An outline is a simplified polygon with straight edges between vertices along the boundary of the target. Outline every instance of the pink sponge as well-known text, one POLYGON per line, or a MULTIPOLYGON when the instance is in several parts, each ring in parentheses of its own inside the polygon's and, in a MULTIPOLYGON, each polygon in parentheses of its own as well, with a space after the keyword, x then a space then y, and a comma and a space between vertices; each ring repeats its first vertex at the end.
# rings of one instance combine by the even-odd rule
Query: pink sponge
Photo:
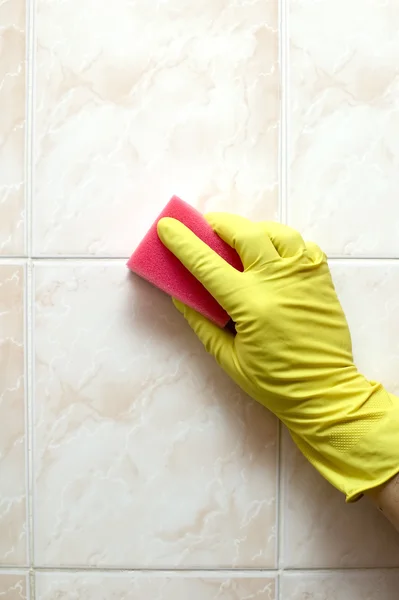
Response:
POLYGON ((177 219, 190 229, 211 248, 236 269, 242 271, 243 267, 238 254, 216 234, 200 212, 174 195, 156 220, 127 263, 129 269, 170 295, 198 311, 221 327, 225 326, 231 318, 204 287, 161 242, 157 233, 157 222, 164 217, 171 217, 177 219))

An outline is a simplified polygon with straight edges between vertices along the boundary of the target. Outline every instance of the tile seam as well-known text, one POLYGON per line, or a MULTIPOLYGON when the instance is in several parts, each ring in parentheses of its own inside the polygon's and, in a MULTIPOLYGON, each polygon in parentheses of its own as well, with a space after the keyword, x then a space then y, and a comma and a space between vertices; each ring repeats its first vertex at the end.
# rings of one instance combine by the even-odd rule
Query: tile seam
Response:
POLYGON ((34 122, 35 110, 35 62, 36 58, 35 45, 36 34, 35 31, 35 20, 36 0, 26 0, 28 25, 27 30, 28 41, 27 56, 28 69, 27 78, 27 106, 26 110, 27 116, 26 149, 26 189, 26 234, 27 256, 32 259, 33 229, 33 201, 34 169, 33 165, 34 159, 34 134, 35 126, 34 122))
MULTIPOLYGON (((280 133, 279 156, 279 177, 280 181, 279 192, 279 216, 280 222, 287 223, 287 113, 287 62, 288 58, 287 49, 287 4, 288 0, 279 0, 279 48, 280 70, 280 133)), ((280 575, 283 547, 283 512, 282 495, 283 491, 282 470, 282 427, 280 422, 278 422, 277 451, 277 492, 276 515, 276 562, 279 574, 276 580, 276 599, 280 599, 280 575)))
POLYGON ((34 539, 33 506, 33 321, 33 266, 29 260, 26 268, 27 274, 26 289, 27 287, 26 300, 27 304, 26 309, 26 343, 27 369, 27 438, 28 442, 27 446, 28 460, 27 466, 28 480, 27 484, 28 488, 28 502, 29 552, 29 565, 32 569, 34 565, 34 539))
MULTIPOLYGON (((79 261, 87 263, 92 262, 110 262, 127 261, 130 256, 65 256, 61 255, 57 256, 35 257, 29 257, 20 255, 16 256, 6 255, 2 255, 0 258, 0 264, 11 264, 20 265, 25 264, 28 260, 34 263, 59 262, 77 262, 79 261)), ((397 264, 399 261, 399 256, 351 256, 329 255, 327 259, 331 262, 343 262, 352 263, 356 262, 389 263, 397 264)))
POLYGON ((287 170, 288 158, 288 154, 287 150, 288 146, 287 112, 288 94, 288 80, 287 76, 288 64, 288 42, 287 17, 288 13, 287 6, 288 0, 279 0, 279 51, 280 73, 280 87, 279 91, 280 99, 280 132, 279 155, 279 220, 283 223, 287 223, 288 194, 288 174, 287 170))
POLYGON ((326 574, 334 573, 337 574, 354 573, 383 572, 399 572, 399 566, 375 566, 353 567, 299 567, 295 568, 291 567, 278 569, 268 568, 263 569, 259 568, 254 569, 248 568, 237 569, 231 568, 175 568, 111 567, 105 567, 75 566, 67 567, 59 565, 53 566, 47 566, 23 567, 14 565, 0 565, 0 574, 26 575, 32 572, 51 573, 55 572, 64 573, 122 573, 152 574, 156 575, 167 574, 192 575, 194 577, 200 574, 214 576, 215 574, 238 577, 242 576, 249 577, 253 575, 268 577, 274 577, 279 574, 311 574, 315 573, 326 574))
POLYGON ((27 493, 28 563, 30 568, 27 577, 28 590, 27 595, 30 600, 34 600, 34 589, 33 572, 34 558, 33 505, 32 484, 33 480, 32 437, 33 433, 32 422, 32 403, 33 399, 32 372, 33 353, 32 338, 32 309, 33 297, 32 274, 32 238, 33 162, 34 102, 35 41, 35 0, 26 0, 26 58, 27 62, 26 101, 25 171, 26 185, 25 207, 26 211, 25 239, 27 258, 25 270, 26 275, 25 288, 25 322, 24 326, 25 336, 25 357, 26 391, 25 396, 27 453, 26 458, 27 493))

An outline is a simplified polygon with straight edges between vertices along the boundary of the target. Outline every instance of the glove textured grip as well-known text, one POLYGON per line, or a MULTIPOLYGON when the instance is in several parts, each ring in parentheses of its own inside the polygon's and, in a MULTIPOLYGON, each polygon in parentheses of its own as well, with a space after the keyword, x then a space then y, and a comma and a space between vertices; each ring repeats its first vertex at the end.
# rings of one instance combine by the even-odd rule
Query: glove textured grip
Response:
POLYGON ((399 398, 388 393, 383 387, 379 386, 357 414, 355 419, 333 426, 330 434, 324 439, 319 437, 315 446, 313 440, 300 437, 291 431, 291 436, 303 454, 322 475, 333 485, 345 494, 347 502, 353 502, 360 498, 365 491, 383 484, 399 472, 399 398))

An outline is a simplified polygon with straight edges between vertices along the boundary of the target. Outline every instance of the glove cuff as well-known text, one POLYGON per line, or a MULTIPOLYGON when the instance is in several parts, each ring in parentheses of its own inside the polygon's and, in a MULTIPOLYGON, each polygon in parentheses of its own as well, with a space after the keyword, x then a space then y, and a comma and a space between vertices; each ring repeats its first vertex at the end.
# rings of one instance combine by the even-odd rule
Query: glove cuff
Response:
MULTIPOLYGON (((364 407, 357 423, 357 433, 355 443, 349 446, 344 442, 339 445, 339 432, 333 432, 333 437, 320 439, 314 445, 310 439, 299 438, 296 434, 290 433, 294 440, 304 455, 329 482, 345 494, 347 502, 353 502, 360 498, 367 490, 380 486, 399 473, 399 398, 388 393, 382 386, 378 386, 369 399, 370 405, 381 408, 377 413, 374 409, 365 417, 364 407), (335 443, 331 443, 331 439, 335 439, 335 443)), ((340 429, 344 428, 344 424, 340 424, 340 429)))

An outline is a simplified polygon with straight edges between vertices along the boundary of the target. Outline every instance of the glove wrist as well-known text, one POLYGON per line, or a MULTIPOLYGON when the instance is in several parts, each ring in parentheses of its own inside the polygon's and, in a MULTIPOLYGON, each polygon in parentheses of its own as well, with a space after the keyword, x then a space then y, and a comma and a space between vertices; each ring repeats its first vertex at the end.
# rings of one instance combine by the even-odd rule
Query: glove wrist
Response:
POLYGON ((348 502, 358 499, 365 491, 383 484, 398 472, 399 458, 399 398, 390 394, 380 385, 362 378, 368 385, 368 394, 364 395, 367 388, 361 385, 357 395, 349 400, 347 414, 341 414, 340 418, 311 435, 301 436, 294 432, 290 433, 305 456, 325 478, 344 493, 348 502))

